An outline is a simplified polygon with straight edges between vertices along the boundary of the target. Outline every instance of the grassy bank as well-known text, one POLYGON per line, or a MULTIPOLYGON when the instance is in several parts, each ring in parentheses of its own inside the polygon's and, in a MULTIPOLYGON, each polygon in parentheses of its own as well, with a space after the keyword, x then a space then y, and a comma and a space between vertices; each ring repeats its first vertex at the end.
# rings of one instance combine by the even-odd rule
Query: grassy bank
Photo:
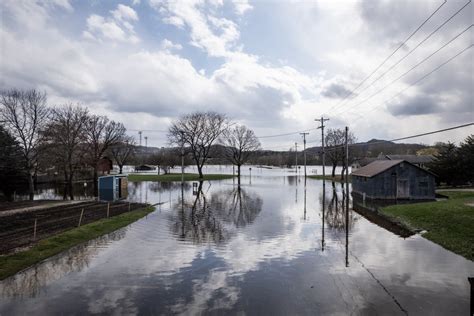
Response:
MULTIPOLYGON (((143 175, 139 174, 131 174, 127 177, 129 181, 157 181, 164 182, 181 181, 181 173, 170 173, 168 174, 157 175, 155 174, 147 174, 143 175)), ((184 176, 184 181, 188 181, 211 180, 216 180, 229 179, 234 177, 233 175, 221 174, 207 174, 203 176, 203 180, 199 178, 199 174, 195 174, 185 173, 184 176)))
POLYGON ((420 229, 428 231, 422 236, 470 260, 474 260, 474 207, 466 204, 469 203, 474 203, 474 192, 463 192, 445 191, 441 194, 448 196, 449 200, 443 201, 390 206, 381 209, 380 211, 385 214, 400 221, 413 229, 420 229))
POLYGON ((46 239, 41 240, 28 250, 5 256, 0 256, 0 280, 1 280, 47 258, 55 255, 76 245, 98 237, 116 230, 133 222, 152 212, 154 208, 150 206, 143 209, 136 210, 112 217, 108 219, 104 219, 76 228, 67 231, 46 239))
MULTIPOLYGON (((341 175, 337 175, 333 178, 331 175, 327 175, 323 177, 322 175, 309 175, 308 178, 320 180, 326 179, 327 180, 337 182, 345 182, 345 179, 340 176, 341 175)), ((351 181, 351 177, 349 175, 349 182, 351 181)))

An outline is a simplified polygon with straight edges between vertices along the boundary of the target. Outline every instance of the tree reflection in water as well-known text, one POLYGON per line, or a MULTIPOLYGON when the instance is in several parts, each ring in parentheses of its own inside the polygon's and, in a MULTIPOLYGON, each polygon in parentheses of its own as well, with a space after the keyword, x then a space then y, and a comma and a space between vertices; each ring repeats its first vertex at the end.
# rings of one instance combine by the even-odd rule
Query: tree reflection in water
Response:
POLYGON ((60 254, 17 274, 0 282, 0 296, 5 297, 10 297, 14 296, 23 297, 35 297, 39 294, 41 289, 45 289, 47 285, 56 280, 60 279, 67 274, 73 272, 77 272, 82 270, 90 264, 90 260, 99 252, 102 247, 112 242, 124 238, 127 229, 126 227, 113 232, 72 248, 60 254))
MULTIPOLYGON (((332 194, 325 195, 325 221, 329 228, 335 229, 340 231, 345 230, 346 224, 346 205, 347 201, 346 196, 345 184, 341 182, 341 189, 339 192, 334 181, 332 183, 332 194)), ((357 217, 352 213, 354 212, 349 212, 348 224, 350 230, 354 225, 355 221, 357 221, 357 217)))
POLYGON ((208 197, 206 192, 203 191, 203 183, 200 182, 193 199, 185 199, 183 193, 180 201, 172 207, 177 211, 172 214, 170 220, 171 224, 170 227, 174 235, 181 240, 188 241, 195 243, 205 243, 212 242, 218 244, 229 240, 236 228, 240 228, 250 224, 256 219, 262 208, 263 202, 262 198, 257 194, 248 192, 243 189, 238 187, 230 189, 226 189, 214 192, 208 197))

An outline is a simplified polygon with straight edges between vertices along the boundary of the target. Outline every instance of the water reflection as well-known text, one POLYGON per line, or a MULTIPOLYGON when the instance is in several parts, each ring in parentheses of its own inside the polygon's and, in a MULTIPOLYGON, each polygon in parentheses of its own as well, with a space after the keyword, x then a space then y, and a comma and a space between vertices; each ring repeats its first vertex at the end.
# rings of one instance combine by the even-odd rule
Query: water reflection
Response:
POLYGON ((114 241, 118 241, 124 237, 127 228, 123 228, 107 235, 99 237, 86 243, 77 246, 57 256, 51 258, 43 263, 35 265, 31 268, 19 273, 14 276, 3 281, 0 287, 0 297, 37 297, 45 287, 45 286, 56 280, 60 279, 64 276, 71 273, 80 271, 89 266, 91 261, 100 251, 104 247, 114 241))
POLYGON ((184 197, 184 188, 182 189, 180 200, 175 203, 173 207, 176 211, 170 214, 170 228, 174 235, 181 240, 187 240, 197 244, 212 242, 218 244, 227 241, 233 234, 233 228, 241 228, 253 222, 261 211, 263 202, 262 198, 255 193, 246 191, 248 190, 238 187, 228 188, 216 191, 209 194, 203 190, 203 182, 200 182, 197 189, 191 198, 184 197))
POLYGON ((339 230, 341 231, 346 230, 346 226, 348 226, 350 230, 354 225, 357 219, 352 212, 348 212, 347 209, 350 204, 349 196, 346 194, 345 185, 339 183, 340 187, 338 190, 336 182, 331 182, 331 193, 322 197, 322 201, 324 198, 325 217, 325 221, 329 228, 339 230))
POLYGON ((403 239, 352 212, 347 186, 303 178, 270 175, 265 176, 256 171, 250 187, 248 179, 243 179, 244 185, 239 192, 232 179, 197 185, 194 196, 192 187, 176 183, 160 184, 151 182, 136 184, 133 198, 140 199, 140 193, 151 202, 172 201, 147 217, 129 226, 121 239, 86 251, 73 250, 56 263, 57 267, 43 272, 45 282, 34 281, 34 270, 0 283, 0 315, 29 314, 114 314, 299 314, 400 314, 406 311, 415 314, 463 314, 468 312, 468 287, 466 275, 474 273, 474 264, 418 236, 403 239), (30 288, 29 283, 38 284, 30 288))

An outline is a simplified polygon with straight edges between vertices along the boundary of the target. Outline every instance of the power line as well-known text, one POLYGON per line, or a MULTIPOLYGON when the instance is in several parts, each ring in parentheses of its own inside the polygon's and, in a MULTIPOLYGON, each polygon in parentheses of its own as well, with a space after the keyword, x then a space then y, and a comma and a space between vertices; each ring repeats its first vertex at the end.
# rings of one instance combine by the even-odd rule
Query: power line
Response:
POLYGON ((358 103, 356 103, 356 104, 352 106, 355 107, 363 103, 377 95, 384 90, 405 76, 419 66, 425 62, 430 58, 447 46, 467 31, 474 26, 474 24, 471 24, 470 26, 465 29, 453 38, 447 42, 420 62, 416 64, 407 71, 405 72, 401 75, 379 90, 368 97, 364 99, 358 103))
MULTIPOLYGON (((365 142, 366 143, 361 143, 349 144, 349 146, 364 146, 384 143, 389 142, 393 142, 397 141, 410 139, 440 133, 448 131, 467 127, 472 126, 474 126, 474 122, 469 122, 471 123, 468 123, 456 126, 438 130, 408 136, 387 140, 383 140, 369 143, 365 142)), ((325 149, 329 151, 336 150, 340 148, 344 148, 344 145, 340 145, 332 147, 325 149)))
POLYGON ((317 128, 314 128, 310 129, 299 131, 282 134, 270 135, 261 136, 257 136, 257 138, 264 138, 279 137, 292 135, 310 131, 314 130, 317 128))
POLYGON ((142 130, 134 129, 127 129, 127 131, 131 131, 138 132, 140 131, 145 132, 157 132, 166 133, 169 131, 161 130, 150 130, 140 129, 142 130))
MULTIPOLYGON (((374 110, 379 106, 385 104, 386 104, 394 99, 407 90, 423 80, 456 58, 474 46, 474 44, 471 44, 471 45, 465 48, 458 53, 447 60, 414 82, 405 88, 401 90, 391 97, 382 103, 371 108, 370 111, 365 112, 365 114, 371 113, 374 110)), ((358 121, 364 116, 359 117, 353 121, 353 123, 358 121)))
POLYGON ((348 92, 340 102, 329 110, 330 111, 334 110, 339 106, 361 86, 375 73, 401 48, 405 45, 407 41, 413 37, 435 14, 447 3, 447 0, 443 0, 445 1, 432 13, 431 13, 429 17, 423 21, 423 23, 419 26, 400 44, 390 55, 385 58, 381 64, 380 64, 366 77, 354 88, 348 92))
MULTIPOLYGON (((360 91, 359 90, 358 96, 363 92, 365 91, 394 68, 410 55, 418 48, 427 41, 430 37, 436 33, 444 26, 453 18, 463 10, 467 5, 471 3, 471 1, 469 1, 449 18, 437 28, 421 41, 412 49, 395 63, 391 66, 379 76, 375 79, 367 86, 360 91)), ((465 32, 460 32, 462 33, 457 36, 453 39, 453 40, 460 36, 460 35, 464 33, 465 32)), ((472 28, 472 25, 468 27, 468 30, 471 26, 472 28)))

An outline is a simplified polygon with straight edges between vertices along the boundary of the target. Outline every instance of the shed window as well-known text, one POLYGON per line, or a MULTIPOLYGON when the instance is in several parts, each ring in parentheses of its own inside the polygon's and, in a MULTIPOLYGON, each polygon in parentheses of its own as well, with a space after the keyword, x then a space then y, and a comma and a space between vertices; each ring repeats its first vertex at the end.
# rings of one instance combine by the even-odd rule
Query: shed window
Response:
POLYGON ((419 183, 419 187, 422 188, 424 188, 428 187, 428 182, 426 181, 420 181, 419 183))

